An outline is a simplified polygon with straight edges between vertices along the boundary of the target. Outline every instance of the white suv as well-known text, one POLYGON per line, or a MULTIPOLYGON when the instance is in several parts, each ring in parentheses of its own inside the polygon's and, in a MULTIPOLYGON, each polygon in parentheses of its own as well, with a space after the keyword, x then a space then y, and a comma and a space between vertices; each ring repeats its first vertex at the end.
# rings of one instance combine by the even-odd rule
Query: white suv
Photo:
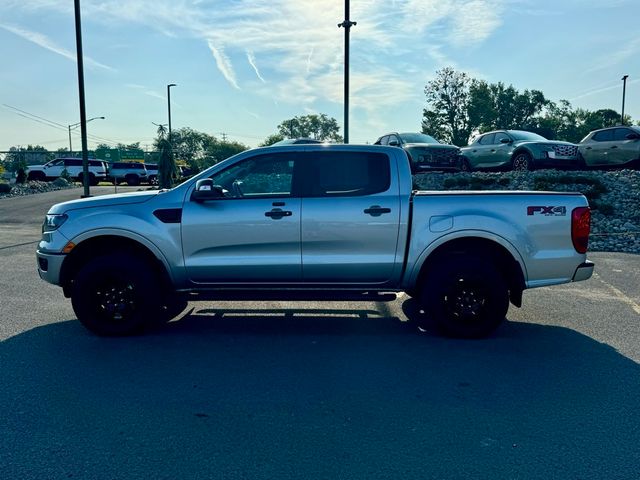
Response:
MULTIPOLYGON (((82 158, 59 158, 42 165, 32 165, 28 167, 28 180, 34 180, 45 181, 54 180, 60 177, 65 169, 71 179, 82 182, 83 174, 82 158)), ((89 184, 96 185, 107 178, 107 167, 104 161, 92 159, 88 161, 89 173, 89 184)))
POLYGON ((115 184, 125 182, 131 186, 135 186, 140 185, 141 181, 147 182, 148 178, 148 173, 144 164, 139 162, 115 162, 109 165, 109 170, 108 179, 115 184))

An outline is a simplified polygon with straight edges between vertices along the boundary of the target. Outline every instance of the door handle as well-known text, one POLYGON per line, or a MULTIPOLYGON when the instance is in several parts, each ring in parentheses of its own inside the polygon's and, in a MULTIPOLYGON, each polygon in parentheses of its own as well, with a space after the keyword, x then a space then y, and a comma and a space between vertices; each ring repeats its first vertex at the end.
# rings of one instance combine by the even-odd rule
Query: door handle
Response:
POLYGON ((392 209, 378 206, 379 205, 374 205, 369 208, 365 209, 363 213, 376 217, 386 213, 390 213, 392 209))
POLYGON ((497 151, 495 149, 491 149, 491 152, 495 153, 497 151))
POLYGON ((593 147, 587 147, 584 149, 589 150, 593 149, 591 148, 593 147))
POLYGON ((265 216, 274 219, 280 219, 284 217, 287 217, 292 215, 292 211, 284 211, 280 209, 276 208, 272 210, 271 211, 265 212, 265 216))
POLYGON ((611 147, 611 149, 617 149, 618 147, 614 145, 614 146, 611 147))

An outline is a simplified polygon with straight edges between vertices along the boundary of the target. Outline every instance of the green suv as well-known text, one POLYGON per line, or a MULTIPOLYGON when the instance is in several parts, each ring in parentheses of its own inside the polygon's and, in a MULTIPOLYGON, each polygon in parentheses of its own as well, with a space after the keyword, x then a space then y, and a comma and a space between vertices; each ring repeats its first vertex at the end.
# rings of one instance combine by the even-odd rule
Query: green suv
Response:
POLYGON ((640 127, 636 126, 620 126, 602 129, 590 132, 579 144, 579 153, 585 166, 593 168, 622 167, 631 167, 640 168, 640 127))
POLYGON ((578 147, 571 143, 556 140, 552 141, 532 132, 515 130, 498 130, 477 136, 470 145, 461 149, 462 160, 461 169, 466 170, 507 168, 521 171, 544 167, 559 168, 575 168, 579 167, 578 147))

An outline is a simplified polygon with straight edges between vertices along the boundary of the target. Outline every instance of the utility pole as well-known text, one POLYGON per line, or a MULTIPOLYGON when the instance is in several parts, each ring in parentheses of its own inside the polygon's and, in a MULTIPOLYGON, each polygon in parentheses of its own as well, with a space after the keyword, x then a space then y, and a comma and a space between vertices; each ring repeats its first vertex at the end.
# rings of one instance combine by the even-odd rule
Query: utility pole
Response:
POLYGON ((621 125, 624 125, 624 116, 625 102, 626 88, 626 84, 627 78, 630 76, 625 74, 622 78, 623 84, 622 106, 621 121, 621 125))
POLYGON ((86 117, 84 84, 83 61, 82 36, 81 25, 80 0, 74 0, 76 38, 77 56, 78 83, 79 89, 80 122, 82 149, 82 158, 83 172, 82 176, 83 182, 83 197, 90 197, 89 182, 88 154, 87 139, 86 117))
POLYGON ((170 92, 170 88, 176 86, 176 84, 168 84, 167 86, 167 90, 168 112, 168 140, 170 145, 171 153, 172 156, 172 144, 171 131, 172 133, 171 124, 171 111, 170 92))
POLYGON ((338 24, 339 29, 341 27, 345 29, 345 34, 344 75, 344 143, 349 144, 349 60, 349 36, 351 27, 357 25, 357 22, 350 22, 350 0, 345 0, 345 19, 342 23, 338 24))
POLYGON ((221 134, 223 142, 227 142, 227 134, 224 132, 221 133, 221 134))

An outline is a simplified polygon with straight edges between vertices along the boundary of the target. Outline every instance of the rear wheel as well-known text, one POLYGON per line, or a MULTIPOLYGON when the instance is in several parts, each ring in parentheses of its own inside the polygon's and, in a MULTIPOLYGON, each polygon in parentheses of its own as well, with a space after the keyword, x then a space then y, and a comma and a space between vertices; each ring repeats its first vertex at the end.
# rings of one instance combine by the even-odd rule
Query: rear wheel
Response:
POLYGON ((502 275, 490 261, 472 255, 451 255, 443 258, 431 267, 422 287, 421 303, 429 321, 434 322, 440 331, 451 336, 465 338, 477 338, 489 335, 502 323, 508 310, 509 302, 508 287, 502 275))
POLYGON ((160 310, 157 301, 159 286, 157 277, 147 263, 127 253, 114 253, 92 259, 81 268, 75 279, 71 294, 72 306, 80 322, 93 333, 106 336, 118 336, 129 335, 140 332, 151 320, 159 318, 160 310))
POLYGON ((533 170, 534 168, 533 162, 532 158, 530 154, 526 152, 518 152, 514 157, 512 161, 512 169, 515 171, 526 171, 533 170))
POLYGON ((42 172, 29 172, 27 179, 30 181, 45 181, 46 179, 46 175, 42 172))
POLYGON ((128 174, 125 178, 127 185, 132 186, 136 186, 140 184, 140 180, 138 176, 133 174, 128 174))

